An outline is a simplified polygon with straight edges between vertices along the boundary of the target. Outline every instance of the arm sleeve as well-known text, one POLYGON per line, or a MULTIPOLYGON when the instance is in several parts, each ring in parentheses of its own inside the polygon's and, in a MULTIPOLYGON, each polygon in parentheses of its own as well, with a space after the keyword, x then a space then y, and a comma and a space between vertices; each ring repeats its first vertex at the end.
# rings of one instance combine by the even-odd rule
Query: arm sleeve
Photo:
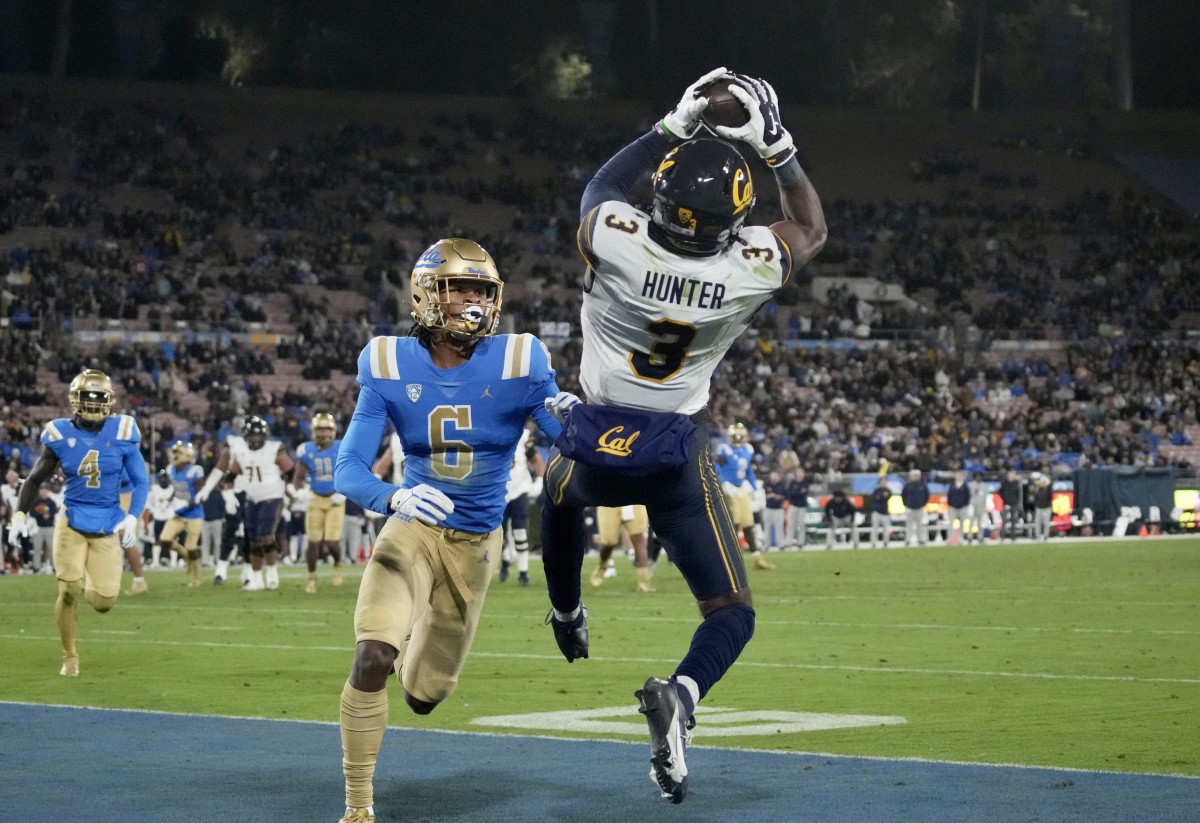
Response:
POLYGON ((136 445, 125 453, 123 463, 126 474, 133 483, 131 500, 128 514, 140 517, 145 508, 149 491, 149 479, 145 463, 136 445))
POLYGON ((334 478, 336 490, 365 508, 383 514, 390 514, 390 499, 396 487, 377 478, 371 470, 386 428, 387 416, 386 401, 370 386, 365 384, 361 387, 356 407, 339 449, 334 478))
POLYGON ((581 202, 580 213, 581 219, 601 203, 611 200, 628 202, 628 192, 644 173, 654 168, 671 146, 667 138, 652 130, 626 146, 603 165, 589 183, 584 192, 581 202))

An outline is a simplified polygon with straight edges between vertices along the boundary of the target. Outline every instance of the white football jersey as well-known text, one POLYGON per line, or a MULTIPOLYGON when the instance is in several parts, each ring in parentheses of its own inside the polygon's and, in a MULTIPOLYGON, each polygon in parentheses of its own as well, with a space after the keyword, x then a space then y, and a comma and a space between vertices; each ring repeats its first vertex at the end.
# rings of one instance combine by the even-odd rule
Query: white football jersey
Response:
POLYGON ((231 444, 231 456, 241 469, 240 476, 245 479, 245 489, 248 501, 257 502, 284 498, 285 483, 281 471, 276 462, 277 456, 283 444, 276 440, 269 440, 260 449, 252 450, 244 441, 240 444, 231 444))
POLYGON ((712 373, 734 341, 747 327, 756 311, 785 283, 791 268, 790 249, 768 226, 744 227, 731 247, 711 257, 689 257, 670 252, 649 238, 650 215, 620 201, 607 201, 588 214, 579 232, 581 252, 595 273, 590 288, 585 288, 582 313, 583 345, 580 382, 588 401, 648 410, 694 414, 708 403, 712 373))
MULTIPOLYGON (((236 460, 236 455, 243 452, 248 448, 244 436, 229 434, 226 439, 225 444, 229 448, 231 460, 236 460)), ((246 490, 246 478, 244 474, 237 474, 233 480, 233 491, 236 493, 244 493, 246 490)))
POLYGON ((510 502, 520 496, 529 494, 533 487, 533 479, 529 470, 526 449, 529 438, 529 430, 524 429, 518 441, 509 478, 506 489, 506 502, 510 502))

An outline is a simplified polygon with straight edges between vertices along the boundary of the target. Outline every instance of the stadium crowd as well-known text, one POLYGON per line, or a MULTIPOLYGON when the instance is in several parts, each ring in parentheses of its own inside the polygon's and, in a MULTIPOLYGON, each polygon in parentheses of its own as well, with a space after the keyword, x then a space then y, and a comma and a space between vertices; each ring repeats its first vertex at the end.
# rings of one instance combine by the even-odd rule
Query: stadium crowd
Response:
MULTIPOLYGON (((150 467, 162 469, 174 439, 190 440, 207 466, 234 418, 261 414, 289 449, 310 436, 308 422, 315 411, 329 411, 344 424, 355 404, 353 369, 358 352, 371 335, 407 333, 407 272, 431 237, 466 233, 488 247, 506 278, 504 321, 509 329, 534 331, 554 346, 560 386, 577 391, 580 268, 574 237, 581 186, 628 130, 627 123, 575 123, 530 107, 505 115, 433 110, 400 128, 352 122, 276 140, 191 113, 182 105, 116 99, 71 107, 47 93, 13 88, 0 91, 0 256, 0 355, 11 368, 0 387, 4 421, 0 444, 8 471, 27 474, 45 421, 64 412, 66 382, 83 367, 103 368, 119 387, 119 404, 141 418, 150 467)), ((766 306, 714 376, 713 420, 748 425, 763 475, 802 466, 822 483, 846 473, 885 470, 1057 473, 1088 465, 1161 465, 1181 461, 1198 430, 1200 342, 1183 334, 1200 309, 1195 283, 1200 260, 1194 220, 1135 186, 1057 194, 1041 189, 1037 175, 991 168, 959 146, 934 146, 911 167, 914 186, 953 180, 944 194, 870 201, 833 198, 825 205, 831 237, 813 272, 837 282, 819 301, 803 281, 766 306), (899 285, 907 300, 868 300, 854 284, 899 285), (1005 340, 1040 341, 1040 348, 1003 347, 1005 340)), ((1081 162, 1091 151, 1071 150, 1046 156, 1045 163, 1081 162)), ((764 202, 755 213, 761 223, 778 219, 777 205, 764 202)), ((999 137, 995 144, 1023 153, 1029 143, 999 137)))

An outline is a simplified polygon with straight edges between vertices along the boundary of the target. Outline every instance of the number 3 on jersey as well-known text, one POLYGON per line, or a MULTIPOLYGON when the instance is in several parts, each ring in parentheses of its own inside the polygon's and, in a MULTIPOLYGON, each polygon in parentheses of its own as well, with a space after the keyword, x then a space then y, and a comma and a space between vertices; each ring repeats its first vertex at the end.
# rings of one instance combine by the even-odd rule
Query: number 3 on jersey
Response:
POLYGON ((629 362, 634 372, 641 379, 657 382, 664 382, 678 372, 688 354, 688 348, 698 332, 694 325, 664 318, 649 323, 646 328, 655 338, 649 354, 635 350, 630 353, 629 362))

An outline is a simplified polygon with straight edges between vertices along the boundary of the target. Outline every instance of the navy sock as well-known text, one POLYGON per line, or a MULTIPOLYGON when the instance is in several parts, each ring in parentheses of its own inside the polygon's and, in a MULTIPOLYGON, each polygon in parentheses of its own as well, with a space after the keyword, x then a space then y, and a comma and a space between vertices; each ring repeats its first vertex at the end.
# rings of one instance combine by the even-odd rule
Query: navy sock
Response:
POLYGON ((675 671, 675 676, 688 676, 696 682, 701 700, 732 665, 753 634, 755 618, 755 611, 745 604, 735 603, 716 610, 707 616, 695 632, 688 652, 675 671))

